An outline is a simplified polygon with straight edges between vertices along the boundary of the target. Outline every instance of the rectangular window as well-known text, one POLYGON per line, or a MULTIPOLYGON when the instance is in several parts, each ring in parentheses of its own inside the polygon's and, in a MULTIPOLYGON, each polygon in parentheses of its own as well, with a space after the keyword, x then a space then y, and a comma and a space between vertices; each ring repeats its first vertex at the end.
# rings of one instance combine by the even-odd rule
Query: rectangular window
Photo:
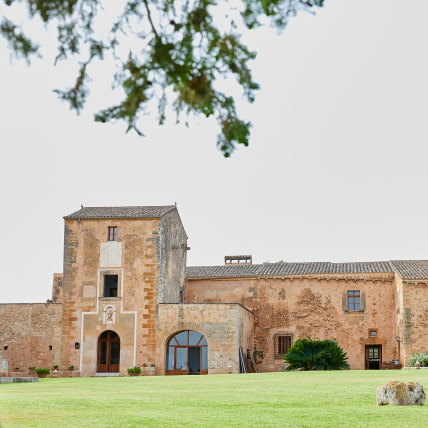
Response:
POLYGON ((118 227, 114 226, 115 227, 108 227, 108 241, 117 241, 118 239, 118 227))
POLYGON ((361 307, 360 302, 361 304, 360 295, 360 290, 349 290, 347 293, 348 311, 360 311, 361 307))
POLYGON ((291 346, 292 346, 292 335, 288 333, 279 333, 274 335, 274 357, 277 358, 282 358, 284 354, 286 354, 291 346))
POLYGON ((104 297, 117 297, 118 295, 118 275, 104 275, 104 297))

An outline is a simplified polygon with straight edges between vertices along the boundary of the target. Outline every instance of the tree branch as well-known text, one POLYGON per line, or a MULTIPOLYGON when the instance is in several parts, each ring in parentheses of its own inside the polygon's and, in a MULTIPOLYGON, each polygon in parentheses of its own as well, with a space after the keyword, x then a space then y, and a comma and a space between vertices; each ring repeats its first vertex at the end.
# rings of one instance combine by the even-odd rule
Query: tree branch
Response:
POLYGON ((159 38, 159 36, 155 27, 152 20, 151 15, 150 9, 148 4, 147 0, 143 0, 144 4, 146 8, 147 14, 148 19, 151 26, 152 30, 156 37, 157 38, 159 38))

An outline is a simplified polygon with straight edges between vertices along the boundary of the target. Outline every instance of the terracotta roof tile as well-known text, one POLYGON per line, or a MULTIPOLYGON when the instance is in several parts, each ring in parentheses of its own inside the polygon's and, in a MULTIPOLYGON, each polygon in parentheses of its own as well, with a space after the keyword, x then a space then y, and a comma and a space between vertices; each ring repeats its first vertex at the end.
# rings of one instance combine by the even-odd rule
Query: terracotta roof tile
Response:
POLYGON ((428 279, 428 260, 399 260, 397 261, 391 261, 392 264, 397 272, 401 278, 409 280, 412 279, 428 279))
POLYGON ((172 209, 177 208, 173 205, 168 205, 166 206, 133 206, 111 207, 83 207, 79 210, 69 215, 64 217, 64 219, 91 219, 114 218, 157 218, 161 217, 172 209))
POLYGON ((340 263, 322 262, 292 263, 278 262, 280 263, 268 263, 256 265, 238 265, 187 267, 186 272, 187 279, 206 278, 248 277, 251 276, 270 276, 293 275, 339 274, 344 274, 348 273, 352 274, 365 273, 393 273, 394 269, 389 262, 383 261, 379 262, 340 263))

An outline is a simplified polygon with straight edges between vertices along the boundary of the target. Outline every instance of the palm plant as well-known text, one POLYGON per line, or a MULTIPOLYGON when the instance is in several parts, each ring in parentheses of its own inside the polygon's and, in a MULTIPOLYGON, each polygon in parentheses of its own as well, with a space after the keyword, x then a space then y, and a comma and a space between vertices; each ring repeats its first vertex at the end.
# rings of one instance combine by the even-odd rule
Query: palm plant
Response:
POLYGON ((349 365, 347 362, 348 357, 341 347, 333 340, 312 340, 310 337, 298 340, 289 350, 288 353, 284 355, 284 362, 288 364, 287 371, 299 369, 304 370, 332 370, 349 369, 349 365))

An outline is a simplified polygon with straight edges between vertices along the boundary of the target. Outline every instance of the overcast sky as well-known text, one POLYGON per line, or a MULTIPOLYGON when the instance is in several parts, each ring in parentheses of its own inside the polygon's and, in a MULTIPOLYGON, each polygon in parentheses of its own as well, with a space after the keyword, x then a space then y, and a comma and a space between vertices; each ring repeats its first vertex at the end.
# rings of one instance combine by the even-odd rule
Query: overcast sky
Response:
MULTIPOLYGON (((251 146, 239 150, 229 159, 224 159, 215 146, 217 127, 202 117, 192 121, 189 128, 182 126, 156 126, 154 117, 143 125, 146 138, 124 133, 124 125, 103 125, 92 122, 93 111, 110 104, 107 90, 95 90, 87 109, 78 117, 56 98, 52 89, 69 85, 74 75, 66 66, 53 67, 51 58, 35 61, 30 67, 11 58, 4 44, 0 42, 1 232, 0 256, 2 271, 0 302, 42 302, 51 296, 52 273, 62 271, 63 243, 63 217, 84 206, 161 205, 177 203, 189 240, 188 265, 222 265, 225 255, 251 254, 255 263, 282 261, 329 261, 338 262, 428 258, 427 144, 428 64, 428 1, 424 0, 328 0, 316 15, 300 14, 279 37, 274 30, 261 29, 246 38, 259 55, 253 65, 255 80, 262 84, 254 104, 241 106, 242 115, 253 122, 251 146)), ((104 77, 101 68, 93 78, 98 84, 104 77)))

